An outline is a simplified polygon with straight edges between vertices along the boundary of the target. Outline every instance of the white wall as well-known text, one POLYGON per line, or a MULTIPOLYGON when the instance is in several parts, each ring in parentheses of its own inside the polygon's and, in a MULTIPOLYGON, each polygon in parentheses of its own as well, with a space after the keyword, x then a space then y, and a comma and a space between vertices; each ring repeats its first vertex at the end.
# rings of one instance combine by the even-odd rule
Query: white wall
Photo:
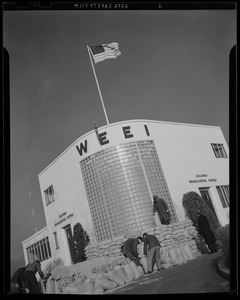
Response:
MULTIPOLYGON (((194 191, 200 194, 198 188, 209 186, 214 206, 222 225, 228 223, 228 219, 226 216, 226 210, 222 208, 215 186, 229 184, 229 158, 216 158, 211 147, 211 143, 222 143, 229 156, 229 150, 220 127, 184 124, 144 120, 134 120, 116 123, 105 126, 98 129, 99 133, 107 132, 106 138, 109 140, 109 144, 104 145, 100 145, 97 139, 94 130, 82 136, 71 145, 43 171, 39 175, 40 188, 42 195, 43 203, 47 224, 49 231, 49 238, 53 255, 55 257, 63 257, 67 263, 70 263, 68 245, 64 236, 65 232, 61 228, 68 224, 72 227, 79 221, 88 234, 92 234, 93 228, 82 176, 79 164, 81 160, 94 153, 107 148, 121 144, 141 140, 154 140, 159 157, 168 186, 180 222, 186 217, 182 205, 182 198, 183 194, 190 191, 194 191), (56 201, 46 207, 44 192, 52 184, 54 188, 56 201), (80 156, 76 148, 82 141, 83 145, 87 139, 87 152, 80 156), (196 180, 198 174, 206 174, 207 183, 190 183, 189 180, 196 180), (125 139, 122 127, 131 126, 130 130, 134 137, 125 139), (56 250, 53 234, 56 230, 59 237, 60 248, 56 250), (71 214, 74 215, 60 224, 55 224, 71 214), (148 136, 144 126, 147 125, 150 136, 148 136), (209 182, 208 179, 216 179, 216 182, 209 182), (60 215, 66 212, 65 217, 60 215)), ((93 236, 89 238, 93 241, 93 236)))

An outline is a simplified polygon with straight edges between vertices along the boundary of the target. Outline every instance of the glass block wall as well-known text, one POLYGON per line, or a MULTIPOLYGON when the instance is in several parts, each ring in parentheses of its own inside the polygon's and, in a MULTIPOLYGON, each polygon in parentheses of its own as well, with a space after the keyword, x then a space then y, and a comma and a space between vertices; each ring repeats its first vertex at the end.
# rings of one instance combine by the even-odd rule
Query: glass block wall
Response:
POLYGON ((174 207, 165 178, 161 165, 159 158, 154 145, 153 141, 142 141, 137 143, 141 154, 141 158, 143 162, 144 167, 150 187, 152 195, 156 195, 161 198, 165 200, 171 213, 170 223, 178 222, 177 216, 174 207))
POLYGON ((155 226, 152 210, 152 195, 157 195, 163 198, 167 203, 171 212, 171 222, 176 222, 177 218, 172 201, 160 163, 153 141, 145 141, 131 142, 109 148, 98 152, 84 159, 80 163, 87 195, 94 228, 96 236, 98 242, 125 234, 129 232, 147 229, 155 226))

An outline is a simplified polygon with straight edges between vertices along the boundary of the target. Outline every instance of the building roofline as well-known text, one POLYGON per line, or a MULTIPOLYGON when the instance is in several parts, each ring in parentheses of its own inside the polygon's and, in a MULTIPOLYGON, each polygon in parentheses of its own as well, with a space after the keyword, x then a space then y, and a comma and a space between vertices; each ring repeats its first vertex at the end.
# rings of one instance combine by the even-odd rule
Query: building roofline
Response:
POLYGON ((46 226, 40 230, 29 237, 23 241, 22 240, 22 244, 26 243, 27 241, 38 235, 47 229, 48 231, 48 226, 46 226))
MULTIPOLYGON (((142 119, 134 119, 132 120, 126 120, 108 124, 100 127, 98 127, 98 129, 102 129, 109 128, 109 127, 124 123, 135 122, 145 122, 158 123, 175 125, 188 126, 200 127, 221 128, 222 127, 218 126, 207 125, 195 124, 185 123, 171 122, 154 120, 142 119)), ((94 130, 91 130, 78 138, 58 156, 47 166, 38 174, 38 178, 42 174, 53 164, 63 155, 75 144, 80 140, 94 132, 94 130)))

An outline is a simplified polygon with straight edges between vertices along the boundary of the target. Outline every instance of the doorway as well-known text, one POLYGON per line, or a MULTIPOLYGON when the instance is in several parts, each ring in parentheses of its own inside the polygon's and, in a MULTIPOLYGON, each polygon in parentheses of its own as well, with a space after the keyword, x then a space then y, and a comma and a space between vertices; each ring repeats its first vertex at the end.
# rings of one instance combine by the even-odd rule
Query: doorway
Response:
POLYGON ((69 223, 68 225, 62 228, 65 230, 68 242, 69 248, 70 253, 72 261, 73 261, 73 237, 72 233, 71 226, 69 223))
POLYGON ((217 220, 218 223, 219 221, 214 208, 212 202, 209 192, 209 187, 205 187, 203 188, 199 188, 199 190, 203 199, 208 206, 214 214, 217 220))

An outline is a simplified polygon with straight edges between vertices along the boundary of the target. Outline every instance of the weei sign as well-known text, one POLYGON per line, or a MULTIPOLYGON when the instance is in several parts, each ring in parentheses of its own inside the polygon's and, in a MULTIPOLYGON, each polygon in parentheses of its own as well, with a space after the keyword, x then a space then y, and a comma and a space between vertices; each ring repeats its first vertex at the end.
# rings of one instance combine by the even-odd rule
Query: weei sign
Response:
MULTIPOLYGON (((107 137, 107 132, 98 133, 98 131, 96 125, 94 126, 97 138, 101 146, 111 143, 107 137)), ((79 146, 77 144, 76 148, 80 156, 82 156, 84 152, 86 154, 88 150, 88 143, 87 139, 85 139, 83 144, 82 141, 79 146)), ((131 126, 123 126, 122 129, 122 133, 124 138, 126 139, 130 139, 134 137, 134 135, 131 130, 131 126)), ((147 136, 151 136, 150 135, 147 125, 144 125, 144 129, 147 136)))

